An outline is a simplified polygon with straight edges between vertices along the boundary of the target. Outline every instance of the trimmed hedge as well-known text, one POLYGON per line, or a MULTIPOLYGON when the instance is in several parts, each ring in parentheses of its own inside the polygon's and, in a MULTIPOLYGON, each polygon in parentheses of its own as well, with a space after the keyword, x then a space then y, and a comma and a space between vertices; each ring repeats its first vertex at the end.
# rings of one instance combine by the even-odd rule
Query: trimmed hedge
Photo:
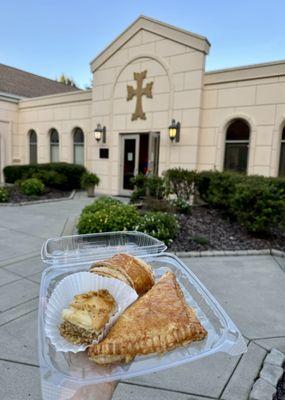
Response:
POLYGON ((50 176, 46 180, 51 179, 48 186, 59 188, 59 187, 63 190, 70 190, 80 188, 80 183, 81 177, 86 170, 84 166, 75 164, 71 164, 63 162, 56 163, 35 164, 21 165, 16 165, 6 166, 3 170, 4 175, 6 183, 14 183, 17 181, 31 178, 37 176, 38 174, 41 175, 41 180, 45 180, 42 175, 44 175, 44 172, 54 172, 58 175, 55 178, 56 183, 53 182, 50 176))
POLYGON ((204 171, 196 174, 196 190, 202 199, 207 202, 210 206, 221 209, 231 218, 236 220, 250 232, 260 234, 268 234, 272 228, 284 224, 285 220, 285 180, 280 178, 274 178, 259 176, 244 176, 246 175, 230 172, 204 171))

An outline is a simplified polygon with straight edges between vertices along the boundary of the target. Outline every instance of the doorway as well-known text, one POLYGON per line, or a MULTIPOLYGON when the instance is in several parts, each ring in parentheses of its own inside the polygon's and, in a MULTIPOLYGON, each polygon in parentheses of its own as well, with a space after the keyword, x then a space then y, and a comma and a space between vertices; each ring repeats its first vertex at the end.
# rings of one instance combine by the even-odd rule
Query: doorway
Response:
POLYGON ((132 178, 140 173, 145 174, 151 174, 158 175, 159 151, 159 142, 160 136, 159 132, 146 132, 148 133, 121 134, 122 147, 121 170, 122 177, 121 182, 121 194, 126 195, 130 195, 134 187, 133 188, 132 178))

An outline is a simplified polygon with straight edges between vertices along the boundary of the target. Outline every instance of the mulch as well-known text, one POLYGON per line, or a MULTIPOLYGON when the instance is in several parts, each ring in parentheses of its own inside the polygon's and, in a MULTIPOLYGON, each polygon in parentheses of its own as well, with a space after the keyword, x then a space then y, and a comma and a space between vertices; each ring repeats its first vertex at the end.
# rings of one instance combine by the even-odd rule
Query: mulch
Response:
POLYGON ((285 230, 277 229, 267 235, 262 237, 249 234, 246 230, 235 221, 231 221, 219 210, 211 208, 207 206, 197 206, 192 208, 192 215, 177 215, 180 226, 180 230, 173 242, 168 248, 172 251, 193 251, 216 250, 233 250, 266 249, 270 248, 285 251, 285 230))
POLYGON ((43 195, 37 196, 29 196, 22 193, 21 192, 18 186, 17 187, 16 185, 9 188, 9 198, 8 203, 16 203, 33 201, 42 200, 65 198, 69 197, 71 193, 70 191, 65 191, 59 190, 52 188, 46 188, 45 192, 43 195))
POLYGON ((273 396, 273 400, 285 400, 285 369, 283 365, 284 371, 284 373, 277 386, 277 391, 275 395, 273 396))

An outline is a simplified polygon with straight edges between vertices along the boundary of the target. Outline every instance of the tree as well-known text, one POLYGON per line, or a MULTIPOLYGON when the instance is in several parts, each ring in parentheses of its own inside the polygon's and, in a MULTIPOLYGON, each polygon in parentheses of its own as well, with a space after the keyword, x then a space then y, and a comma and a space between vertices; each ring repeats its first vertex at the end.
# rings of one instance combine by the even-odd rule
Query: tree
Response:
POLYGON ((77 86, 73 79, 69 77, 63 73, 62 73, 60 77, 56 80, 59 82, 63 83, 63 84, 71 86, 77 88, 77 86))

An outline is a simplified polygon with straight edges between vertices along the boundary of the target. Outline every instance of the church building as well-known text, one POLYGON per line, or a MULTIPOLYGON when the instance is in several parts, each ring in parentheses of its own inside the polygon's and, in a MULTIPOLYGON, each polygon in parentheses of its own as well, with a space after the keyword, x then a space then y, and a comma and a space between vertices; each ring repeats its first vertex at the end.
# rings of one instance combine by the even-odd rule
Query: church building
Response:
POLYGON ((130 178, 139 173, 161 174, 169 168, 178 167, 197 170, 226 169, 267 176, 285 176, 285 61, 272 62, 207 72, 204 65, 211 46, 207 38, 149 18, 142 15, 106 48, 90 62, 93 79, 92 90, 81 90, 44 78, 0 64, 0 162, 1 172, 5 165, 54 162, 60 161, 84 164, 88 170, 96 173, 101 179, 97 192, 115 195, 129 195, 132 187, 130 178))

